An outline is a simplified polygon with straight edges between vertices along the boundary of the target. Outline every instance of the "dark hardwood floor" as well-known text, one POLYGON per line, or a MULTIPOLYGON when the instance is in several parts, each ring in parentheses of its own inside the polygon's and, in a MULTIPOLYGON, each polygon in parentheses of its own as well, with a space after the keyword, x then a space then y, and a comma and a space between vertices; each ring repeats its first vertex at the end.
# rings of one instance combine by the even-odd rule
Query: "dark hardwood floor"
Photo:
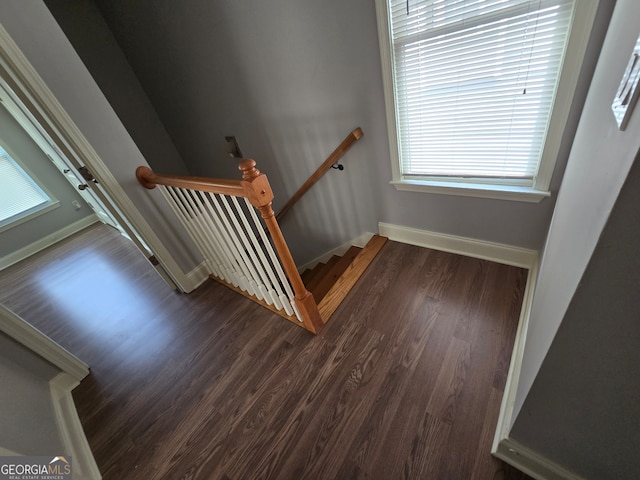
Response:
POLYGON ((316 337, 215 282, 209 282, 187 296, 170 290, 130 243, 106 226, 95 226, 0 273, 0 301, 90 365, 92 373, 73 391, 79 415, 104 479, 382 479, 485 479, 520 480, 529 478, 492 457, 490 452, 527 276, 521 269, 389 241, 321 334, 316 337))

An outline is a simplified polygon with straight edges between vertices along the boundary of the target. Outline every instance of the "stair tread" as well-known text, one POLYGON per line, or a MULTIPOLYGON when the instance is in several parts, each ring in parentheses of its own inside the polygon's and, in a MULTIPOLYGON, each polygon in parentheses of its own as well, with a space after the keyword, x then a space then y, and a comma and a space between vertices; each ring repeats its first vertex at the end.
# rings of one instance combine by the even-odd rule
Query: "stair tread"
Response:
POLYGON ((362 247, 352 246, 345 253, 330 269, 326 270, 320 282, 312 289, 310 289, 316 302, 319 303, 331 288, 357 256, 362 249, 362 247))
POLYGON ((336 263, 339 262, 341 257, 334 254, 319 270, 316 275, 313 276, 306 285, 307 290, 312 291, 316 288, 318 284, 322 281, 327 272, 331 270, 336 263))
POLYGON ((305 286, 317 275, 318 275, 321 270, 325 265, 325 263, 321 262, 320 262, 313 267, 306 270, 301 275, 301 277, 305 286))
POLYGON ((346 297, 355 284, 382 248, 388 239, 375 234, 372 238, 349 265, 345 271, 330 289, 318 305, 319 312, 323 322, 326 323, 331 316, 346 297))

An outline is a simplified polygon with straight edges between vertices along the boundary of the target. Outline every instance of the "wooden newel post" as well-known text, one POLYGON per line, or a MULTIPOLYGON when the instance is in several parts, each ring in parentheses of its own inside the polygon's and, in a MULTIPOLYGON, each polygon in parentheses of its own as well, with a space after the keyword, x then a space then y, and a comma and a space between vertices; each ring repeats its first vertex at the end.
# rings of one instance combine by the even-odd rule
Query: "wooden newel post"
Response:
POLYGON ((266 176, 256 168, 256 162, 250 158, 240 163, 239 168, 243 173, 242 183, 246 196, 251 204, 259 209, 269 231, 284 270, 291 283, 295 296, 295 304, 302 317, 305 328, 315 334, 319 332, 323 325, 317 306, 312 294, 306 288, 299 274, 275 216, 272 206, 274 196, 266 176))

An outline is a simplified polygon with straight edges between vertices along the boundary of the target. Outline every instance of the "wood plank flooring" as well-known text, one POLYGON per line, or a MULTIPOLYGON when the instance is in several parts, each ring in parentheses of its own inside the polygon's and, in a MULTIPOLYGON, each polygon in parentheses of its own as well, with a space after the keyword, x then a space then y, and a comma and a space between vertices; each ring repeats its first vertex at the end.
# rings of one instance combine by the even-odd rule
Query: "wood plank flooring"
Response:
POLYGON ((0 273, 0 301, 89 364, 93 373, 73 391, 79 414, 104 479, 214 479, 237 480, 266 479, 485 479, 520 480, 528 478, 489 455, 512 348, 526 276, 521 269, 392 242, 387 244, 317 338, 212 280, 188 296, 170 290, 129 242, 107 227, 96 226, 0 273))

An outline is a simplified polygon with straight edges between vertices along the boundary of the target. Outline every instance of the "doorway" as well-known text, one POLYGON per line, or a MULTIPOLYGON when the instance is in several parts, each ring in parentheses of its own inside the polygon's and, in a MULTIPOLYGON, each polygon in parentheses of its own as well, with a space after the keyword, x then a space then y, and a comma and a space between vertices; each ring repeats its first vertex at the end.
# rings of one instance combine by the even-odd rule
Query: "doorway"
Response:
POLYGON ((46 158, 64 177, 101 222, 115 229, 123 236, 133 242, 136 246, 154 266, 166 283, 173 289, 178 289, 171 277, 159 263, 148 245, 119 209, 115 203, 86 166, 81 164, 77 158, 64 152, 60 145, 49 135, 44 125, 36 119, 34 115, 21 100, 7 80, 5 75, 0 80, 0 100, 3 106, 22 128, 27 135, 35 142, 46 158))
MULTIPOLYGON (((178 254, 182 264, 188 264, 199 257, 176 218, 166 216, 162 199, 157 196, 148 203, 146 198, 142 201, 148 216, 148 205, 154 204, 154 210, 149 217, 164 239, 160 238, 143 213, 134 203, 116 176, 122 181, 122 171, 112 172, 85 137, 5 29, 0 24, 0 78, 19 109, 28 116, 33 127, 48 140, 50 145, 60 153, 60 159, 67 160, 67 164, 59 164, 62 172, 68 170, 69 180, 75 182, 90 194, 95 193, 92 204, 102 204, 102 211, 113 217, 125 233, 150 262, 165 281, 172 287, 184 292, 191 292, 206 279, 206 274, 199 264, 185 270, 173 256, 178 254), (164 242, 170 242, 173 252, 167 249, 164 242)), ((138 151, 133 151, 126 140, 124 149, 106 147, 108 151, 119 150, 137 160, 137 165, 144 165, 145 161, 138 151)), ((107 115, 106 131, 115 134, 114 140, 121 135, 118 128, 107 115)), ((99 109, 96 117, 91 111, 86 111, 91 122, 104 114, 102 102, 98 100, 99 109)), ((90 124, 90 131, 96 132, 96 125, 90 124)), ((113 162, 117 165, 123 165, 121 159, 113 162)), ((72 63, 69 73, 77 66, 72 63)), ((52 155, 52 163, 57 157, 52 155)), ((86 97, 86 90, 81 90, 86 97)))

